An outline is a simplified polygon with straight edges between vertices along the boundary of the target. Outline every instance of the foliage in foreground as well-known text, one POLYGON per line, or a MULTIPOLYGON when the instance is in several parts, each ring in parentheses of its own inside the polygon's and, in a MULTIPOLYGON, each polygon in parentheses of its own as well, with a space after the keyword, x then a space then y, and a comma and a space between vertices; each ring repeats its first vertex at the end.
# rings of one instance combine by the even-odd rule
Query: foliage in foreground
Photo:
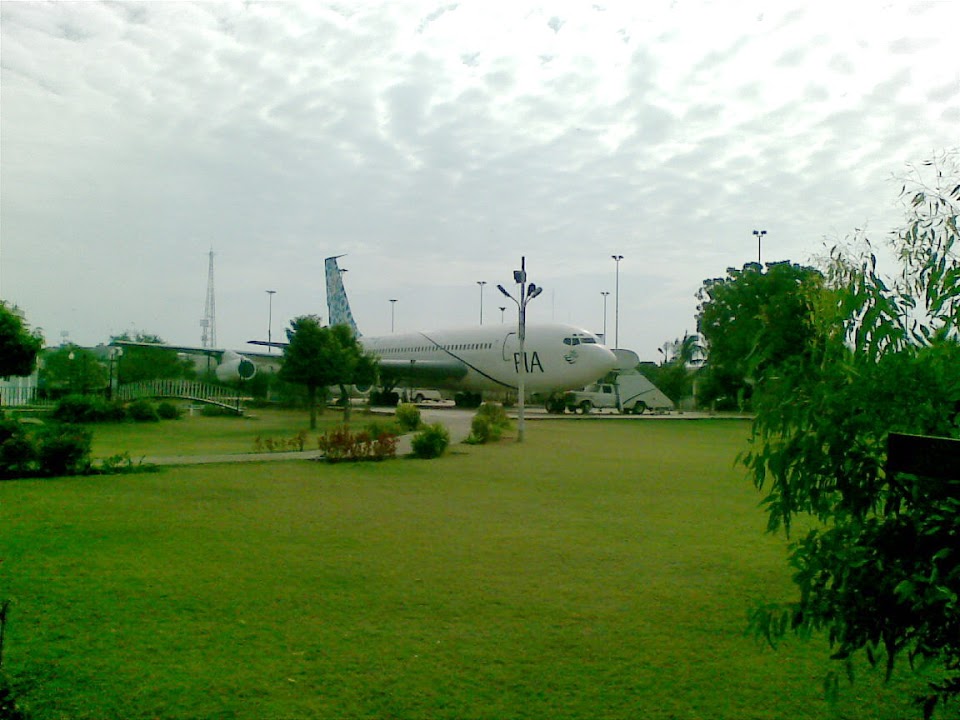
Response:
MULTIPOLYGON (((883 664, 889 677, 898 658, 905 657, 912 665, 935 665, 943 672, 919 701, 925 717, 958 698, 960 685, 960 475, 944 481, 889 473, 885 471, 885 443, 889 432, 960 438, 960 266, 957 223, 960 200, 960 170, 954 157, 944 159, 953 169, 945 176, 939 169, 932 188, 918 182, 904 192, 909 203, 910 221, 892 242, 902 266, 899 278, 890 283, 879 275, 870 247, 861 257, 833 248, 823 291, 801 286, 793 307, 802 307, 799 350, 785 357, 773 357, 762 332, 757 337, 751 370, 756 378, 753 449, 743 457, 757 488, 764 491, 770 531, 791 529, 795 516, 813 517, 814 527, 792 544, 790 558, 801 599, 758 608, 751 619, 756 630, 773 642, 790 631, 803 636, 824 630, 834 650, 834 658, 848 663, 861 652, 871 664, 883 664)), ((836 691, 835 674, 827 682, 836 691)))

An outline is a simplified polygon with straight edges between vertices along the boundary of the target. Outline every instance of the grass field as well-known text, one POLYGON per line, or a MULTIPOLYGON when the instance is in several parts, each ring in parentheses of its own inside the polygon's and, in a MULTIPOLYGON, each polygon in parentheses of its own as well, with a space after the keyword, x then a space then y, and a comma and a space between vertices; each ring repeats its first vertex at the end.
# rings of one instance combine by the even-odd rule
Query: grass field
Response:
MULTIPOLYGON (((528 424, 527 443, 456 447, 440 460, 341 465, 300 462, 171 468, 152 474, 0 483, 0 597, 13 599, 3 667, 33 718, 651 718, 655 719, 846 718, 891 720, 911 715, 909 680, 897 678, 887 686, 865 670, 833 706, 823 700, 822 679, 831 666, 823 643, 791 643, 776 652, 744 635, 746 611, 755 600, 788 597, 791 591, 783 541, 766 535, 757 495, 732 462, 747 436, 747 424, 735 421, 643 422, 542 421, 528 424)), ((99 437, 102 449, 121 442, 99 437)))

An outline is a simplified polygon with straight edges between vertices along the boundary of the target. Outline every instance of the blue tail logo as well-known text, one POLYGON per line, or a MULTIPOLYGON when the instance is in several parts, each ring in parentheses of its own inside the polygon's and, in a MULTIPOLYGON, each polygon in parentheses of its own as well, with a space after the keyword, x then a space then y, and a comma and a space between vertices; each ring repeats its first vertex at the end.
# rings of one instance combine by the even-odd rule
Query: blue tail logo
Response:
POLYGON ((342 324, 350 327, 356 337, 361 336, 353 317, 343 283, 342 272, 338 266, 337 259, 343 255, 325 258, 326 290, 329 322, 330 326, 342 324))

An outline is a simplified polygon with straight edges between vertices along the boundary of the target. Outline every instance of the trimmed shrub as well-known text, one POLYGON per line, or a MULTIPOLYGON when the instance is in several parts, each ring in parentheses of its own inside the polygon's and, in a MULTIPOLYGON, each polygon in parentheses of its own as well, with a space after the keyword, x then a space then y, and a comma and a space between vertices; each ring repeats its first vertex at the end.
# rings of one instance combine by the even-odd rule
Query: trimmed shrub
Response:
POLYGON ((401 432, 410 432, 418 429, 421 424, 421 416, 419 408, 415 404, 409 403, 402 403, 396 407, 396 420, 401 432))
POLYGON ((111 422, 122 421, 127 417, 122 405, 118 403, 107 401, 99 397, 79 395, 68 395, 60 400, 53 411, 53 417, 60 422, 71 423, 111 422))
POLYGON ((92 433, 84 429, 63 425, 43 429, 35 436, 36 448, 36 455, 41 475, 58 476, 82 474, 90 470, 90 455, 92 440, 92 433))
POLYGON ((155 422, 159 421, 160 417, 155 406, 149 400, 141 399, 133 402, 128 406, 127 411, 130 418, 138 422, 155 422))
POLYGON ((16 477, 29 474, 31 467, 36 459, 36 448, 29 436, 21 431, 6 437, 0 443, 0 477, 16 477))
POLYGON ((181 414, 180 409, 175 404, 165 401, 159 403, 156 409, 158 416, 162 419, 178 419, 181 414))
POLYGON ((495 403, 483 403, 473 419, 471 426, 471 433, 466 442, 473 444, 481 444, 491 441, 499 440, 505 430, 509 428, 511 423, 502 405, 495 403))
POLYGON ((426 425, 411 441, 413 453, 416 457, 423 459, 430 459, 440 457, 446 450, 450 441, 449 433, 441 423, 426 425))
POLYGON ((377 438, 384 434, 395 435, 400 435, 400 429, 398 423, 394 420, 390 420, 374 419, 367 423, 364 428, 373 438, 377 438))
POLYGON ((472 419, 471 426, 471 432, 466 441, 469 444, 482 444, 486 443, 492 439, 493 431, 493 427, 487 417, 478 414, 472 419))

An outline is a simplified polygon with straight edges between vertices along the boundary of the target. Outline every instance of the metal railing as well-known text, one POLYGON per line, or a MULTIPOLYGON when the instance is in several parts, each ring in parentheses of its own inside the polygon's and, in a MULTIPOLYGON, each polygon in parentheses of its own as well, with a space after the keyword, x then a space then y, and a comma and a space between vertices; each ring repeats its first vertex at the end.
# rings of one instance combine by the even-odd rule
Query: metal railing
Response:
POLYGON ((182 399, 214 405, 230 410, 239 414, 243 414, 242 399, 236 390, 206 383, 176 379, 156 379, 120 385, 116 390, 115 397, 124 402, 145 398, 169 397, 182 399))

